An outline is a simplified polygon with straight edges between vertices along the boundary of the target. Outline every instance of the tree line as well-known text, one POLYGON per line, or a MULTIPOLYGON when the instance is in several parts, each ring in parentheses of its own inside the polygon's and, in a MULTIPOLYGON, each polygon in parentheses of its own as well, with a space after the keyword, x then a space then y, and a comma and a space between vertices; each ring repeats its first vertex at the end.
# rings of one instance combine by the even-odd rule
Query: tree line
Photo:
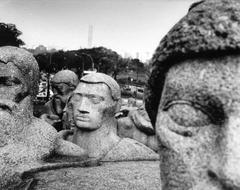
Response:
POLYGON ((103 47, 94 47, 94 48, 65 51, 61 50, 41 52, 34 53, 34 55, 39 64, 40 70, 46 72, 55 73, 60 70, 65 69, 70 69, 76 72, 80 77, 84 70, 90 70, 95 69, 99 72, 102 72, 111 75, 116 79, 120 72, 127 72, 131 70, 140 72, 144 71, 144 65, 139 59, 125 58, 121 57, 118 53, 110 49, 103 47))
MULTIPOLYGON (((114 51, 105 47, 97 47, 86 49, 82 49, 66 51, 53 49, 48 51, 47 48, 41 45, 34 49, 26 49, 33 53, 39 65, 40 71, 48 73, 55 73, 63 69, 70 69, 77 73, 80 77, 84 70, 90 70, 94 68, 99 72, 102 72, 111 75, 116 79, 117 79, 120 73, 127 73, 130 71, 140 73, 146 71, 146 66, 138 59, 128 58, 124 58, 114 51)), ((4 46, 8 45, 20 47, 26 44, 18 37, 23 33, 18 30, 14 24, 0 23, 0 46, 4 46)))

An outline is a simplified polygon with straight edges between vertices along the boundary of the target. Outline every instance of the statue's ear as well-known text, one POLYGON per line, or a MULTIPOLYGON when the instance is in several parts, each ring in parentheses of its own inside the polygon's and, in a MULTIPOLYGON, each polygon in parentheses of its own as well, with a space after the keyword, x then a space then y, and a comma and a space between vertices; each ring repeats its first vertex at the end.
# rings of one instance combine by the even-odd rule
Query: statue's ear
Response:
POLYGON ((69 111, 71 104, 70 105, 71 101, 70 103, 72 96, 73 98, 73 92, 68 98, 66 102, 66 104, 63 110, 63 112, 65 112, 69 111))
POLYGON ((120 112, 122 101, 120 98, 117 102, 115 113, 115 114, 119 112, 120 112))

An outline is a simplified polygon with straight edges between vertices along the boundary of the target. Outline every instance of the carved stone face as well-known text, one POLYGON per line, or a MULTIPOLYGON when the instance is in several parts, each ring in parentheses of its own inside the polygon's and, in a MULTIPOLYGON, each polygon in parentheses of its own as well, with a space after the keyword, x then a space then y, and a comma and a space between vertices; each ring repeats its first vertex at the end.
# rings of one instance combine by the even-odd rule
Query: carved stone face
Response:
POLYGON ((103 83, 90 83, 80 82, 76 89, 74 94, 70 101, 72 105, 73 111, 73 115, 76 126, 81 129, 90 130, 95 130, 101 127, 103 122, 109 119, 114 117, 116 104, 112 99, 108 86, 103 83))
POLYGON ((61 115, 66 104, 66 102, 68 98, 71 94, 73 92, 74 88, 65 83, 53 83, 52 86, 52 90, 54 95, 53 102, 55 110, 59 116, 60 115, 61 115))
POLYGON ((24 79, 24 77, 20 71, 13 63, 9 62, 10 63, 0 63, 0 121, 0 147, 6 145, 10 141, 11 141, 13 136, 17 135, 23 128, 23 121, 26 125, 26 123, 30 122, 29 114, 30 110, 30 96, 28 93, 28 88, 24 79))
POLYGON ((156 131, 160 144, 160 156, 161 160, 160 165, 162 185, 162 190, 178 190, 182 189, 201 190, 205 189, 212 190, 240 189, 240 63, 240 56, 229 56, 216 59, 203 59, 187 60, 179 64, 174 66, 168 71, 158 111, 156 123, 156 131))

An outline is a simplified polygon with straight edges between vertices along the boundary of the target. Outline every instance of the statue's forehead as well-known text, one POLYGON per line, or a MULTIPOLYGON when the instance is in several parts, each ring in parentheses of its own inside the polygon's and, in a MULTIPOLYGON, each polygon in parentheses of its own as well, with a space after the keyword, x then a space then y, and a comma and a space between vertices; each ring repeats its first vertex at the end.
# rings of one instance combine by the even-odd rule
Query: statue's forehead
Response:
POLYGON ((24 79, 24 77, 21 72, 18 68, 18 67, 13 64, 14 63, 9 62, 8 64, 2 63, 0 63, 0 76, 2 77, 7 76, 5 77, 9 76, 13 76, 20 79, 24 79))
POLYGON ((70 86, 68 83, 64 82, 51 82, 51 85, 54 86, 70 86))
POLYGON ((236 62, 232 62, 224 60, 189 60, 182 63, 172 67, 168 72, 166 77, 165 84, 162 97, 162 102, 173 99, 181 99, 198 100, 205 99, 209 97, 215 97, 215 99, 219 99, 223 104, 229 101, 235 101, 240 102, 240 65, 236 62))
POLYGON ((110 90, 108 86, 106 84, 102 83, 92 83, 80 82, 76 89, 75 89, 74 93, 78 93, 91 94, 101 95, 103 96, 110 95, 110 90))

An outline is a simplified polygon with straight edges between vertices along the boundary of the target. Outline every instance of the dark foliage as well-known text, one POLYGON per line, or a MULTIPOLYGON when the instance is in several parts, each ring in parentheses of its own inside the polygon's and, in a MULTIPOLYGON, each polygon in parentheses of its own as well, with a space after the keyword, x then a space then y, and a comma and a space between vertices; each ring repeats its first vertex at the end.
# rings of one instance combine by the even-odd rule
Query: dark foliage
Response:
POLYGON ((40 70, 47 72, 54 73, 60 70, 64 69, 68 69, 72 70, 77 73, 80 78, 84 70, 90 70, 95 69, 99 72, 105 73, 110 75, 117 79, 118 79, 119 74, 123 73, 127 73, 128 71, 135 72, 144 72, 145 68, 144 64, 138 59, 123 58, 116 52, 111 50, 104 47, 93 47, 95 48, 66 51, 61 50, 53 52, 47 52, 39 53, 39 51, 35 52, 35 57, 39 64, 40 70))
POLYGON ((5 46, 7 45, 14 46, 18 47, 25 44, 22 40, 18 38, 22 33, 22 32, 18 30, 14 24, 10 24, 0 23, 0 46, 5 46))

